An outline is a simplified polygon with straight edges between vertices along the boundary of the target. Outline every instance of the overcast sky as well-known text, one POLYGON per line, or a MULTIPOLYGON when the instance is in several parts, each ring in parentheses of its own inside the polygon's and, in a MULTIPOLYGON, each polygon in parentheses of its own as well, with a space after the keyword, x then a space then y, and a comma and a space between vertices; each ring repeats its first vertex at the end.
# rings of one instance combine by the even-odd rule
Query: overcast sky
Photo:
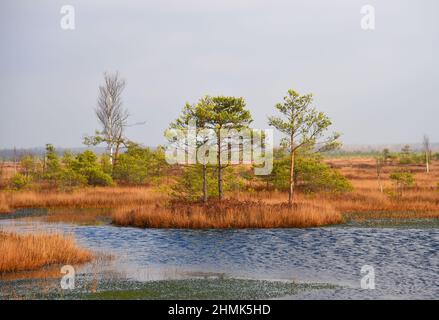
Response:
POLYGON ((123 103, 131 114, 131 123, 146 121, 146 125, 129 128, 127 137, 146 145, 164 144, 163 132, 171 120, 177 117, 185 102, 194 102, 205 94, 243 96, 254 117, 254 127, 267 128, 267 116, 274 113, 273 105, 280 101, 290 87, 302 93, 314 93, 316 107, 328 114, 333 121, 333 129, 343 133, 342 141, 347 144, 376 144, 418 142, 424 133, 429 134, 432 141, 439 141, 439 18, 439 0, 383 0, 299 0, 282 1, 234 0, 211 1, 207 0, 144 1, 86 0, 40 1, 2 0, 0 6, 0 148, 43 146, 46 142, 65 147, 81 147, 84 134, 92 134, 98 126, 94 113, 99 85, 102 81, 104 71, 118 71, 127 82, 123 103), (361 7, 366 4, 374 5, 376 12, 376 30, 361 30, 361 7), (76 30, 61 30, 61 7, 67 4, 74 5, 76 16, 76 30))

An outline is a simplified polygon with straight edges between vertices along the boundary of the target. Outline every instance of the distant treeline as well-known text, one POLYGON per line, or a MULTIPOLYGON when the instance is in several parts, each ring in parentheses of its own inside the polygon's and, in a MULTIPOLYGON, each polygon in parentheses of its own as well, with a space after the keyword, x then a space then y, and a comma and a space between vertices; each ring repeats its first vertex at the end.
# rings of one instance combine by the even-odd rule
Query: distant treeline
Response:
MULTIPOLYGON (((328 152, 324 152, 323 155, 327 158, 350 157, 377 157, 382 156, 383 152, 387 152, 395 155, 403 153, 404 145, 401 149, 396 149, 395 147, 372 150, 345 150, 342 148, 338 150, 333 150, 328 152)), ((414 154, 414 155, 418 154, 419 155, 424 154, 424 151, 420 148, 415 148, 410 145, 405 145, 405 147, 409 146, 409 152, 414 154)), ((438 149, 432 148, 432 152, 435 157, 439 152, 435 152, 436 150, 439 151, 438 149)))
POLYGON ((366 151, 348 151, 344 150, 340 149, 342 150, 336 150, 322 153, 325 158, 329 158, 350 157, 374 157, 378 156, 382 154, 382 150, 380 151, 376 150, 366 151))
MULTIPOLYGON (((46 152, 46 147, 37 147, 35 148, 28 148, 6 149, 0 149, 0 161, 15 161, 19 162, 22 157, 26 156, 32 156, 41 158, 45 156, 46 152)), ((106 151, 104 147, 89 148, 85 147, 79 148, 57 148, 56 153, 60 156, 67 152, 77 153, 81 153, 87 150, 91 150, 98 155, 102 154, 106 151)))
MULTIPOLYGON (((5 149, 0 149, 0 161, 14 161, 14 159, 18 162, 24 156, 31 155, 37 157, 44 157, 46 151, 45 147, 38 147, 36 148, 5 149)), ((341 149, 321 153, 327 158, 340 157, 373 157, 380 156, 385 148, 381 149, 363 150, 347 150, 342 147, 341 149)), ((91 150, 97 155, 105 154, 107 151, 105 147, 91 147, 69 148, 61 148, 56 148, 56 152, 60 157, 67 152, 71 152, 75 154, 81 153, 87 150, 91 150)), ((398 147, 400 145, 393 145, 386 149, 393 151, 398 152, 402 149, 398 147)), ((422 152, 421 146, 415 147, 414 145, 410 145, 412 152, 422 152)), ((439 144, 432 144, 432 151, 439 150, 439 144), (438 145, 437 149, 434 145, 438 145)), ((156 147, 150 147, 153 151, 156 147)))

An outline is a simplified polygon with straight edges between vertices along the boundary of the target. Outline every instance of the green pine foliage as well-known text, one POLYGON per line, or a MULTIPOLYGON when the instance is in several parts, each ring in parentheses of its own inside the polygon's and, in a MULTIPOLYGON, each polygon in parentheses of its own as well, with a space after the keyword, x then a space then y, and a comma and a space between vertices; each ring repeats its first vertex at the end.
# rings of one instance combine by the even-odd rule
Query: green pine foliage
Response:
MULTIPOLYGON (((322 162, 321 158, 318 154, 306 155, 301 154, 296 157, 295 162, 294 175, 297 188, 305 192, 315 192, 319 191, 334 192, 347 192, 352 190, 353 188, 351 184, 341 173, 322 162)), ((290 159, 287 155, 279 159, 275 159, 273 166, 273 170, 271 175, 262 178, 273 188, 280 191, 288 191, 289 187, 290 163, 290 159)))
POLYGON ((167 166, 165 159, 164 149, 160 147, 155 150, 151 150, 150 148, 143 148, 136 144, 132 144, 128 146, 127 151, 119 156, 114 167, 113 176, 120 184, 141 185, 148 184, 156 178, 162 176, 164 171, 167 166))
POLYGON ((112 177, 108 173, 104 172, 103 166, 99 163, 98 158, 92 151, 88 150, 76 155, 76 156, 69 152, 66 152, 62 158, 60 159, 52 145, 47 145, 46 150, 46 164, 42 179, 46 181, 53 187, 58 187, 62 189, 68 189, 83 186, 110 186, 114 184, 112 177))
MULTIPOLYGON (((176 182, 172 187, 170 193, 172 197, 180 200, 193 201, 201 201, 203 198, 203 165, 195 165, 184 168, 182 173, 178 178, 176 182)), ((245 186, 245 180, 236 173, 236 169, 230 166, 223 169, 223 177, 224 181, 223 188, 223 192, 229 192, 243 190, 245 186)), ((216 166, 208 166, 207 169, 206 179, 207 185, 207 194, 209 198, 218 198, 218 183, 217 178, 218 172, 216 166)))

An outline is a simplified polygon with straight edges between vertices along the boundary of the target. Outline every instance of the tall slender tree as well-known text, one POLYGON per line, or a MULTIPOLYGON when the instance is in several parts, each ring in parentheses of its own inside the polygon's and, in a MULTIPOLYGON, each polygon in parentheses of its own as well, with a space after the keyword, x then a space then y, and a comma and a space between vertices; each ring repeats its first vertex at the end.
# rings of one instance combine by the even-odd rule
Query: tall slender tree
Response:
POLYGON ((289 194, 289 204, 292 205, 294 200, 295 173, 294 169, 296 153, 302 149, 311 149, 316 148, 321 151, 329 150, 338 147, 339 143, 338 139, 341 134, 335 133, 327 138, 323 136, 331 124, 330 120, 323 112, 319 112, 311 106, 313 99, 312 94, 301 95, 290 88, 282 103, 275 104, 275 108, 281 113, 282 117, 269 117, 269 125, 274 127, 286 136, 282 139, 282 143, 289 149, 290 157, 289 194))

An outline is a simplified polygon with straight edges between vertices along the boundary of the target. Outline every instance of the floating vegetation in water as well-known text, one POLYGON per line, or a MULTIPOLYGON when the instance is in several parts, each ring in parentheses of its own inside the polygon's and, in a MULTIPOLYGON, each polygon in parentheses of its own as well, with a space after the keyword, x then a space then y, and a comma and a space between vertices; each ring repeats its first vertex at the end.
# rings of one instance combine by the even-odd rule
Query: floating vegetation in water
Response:
MULTIPOLYGON (((239 279, 199 279, 165 280, 144 282, 113 280, 101 280, 96 284, 92 285, 92 279, 81 277, 77 283, 78 287, 71 292, 61 290, 54 281, 43 280, 35 281, 28 281, 27 289, 16 292, 6 290, 10 295, 2 296, 0 291, 0 298, 6 299, 11 298, 58 299, 142 299, 263 299, 281 298, 297 294, 302 291, 325 289, 333 289, 337 287, 329 284, 315 284, 297 283, 282 281, 274 281, 239 279)), ((23 288, 25 280, 21 280, 19 287, 23 288)))

